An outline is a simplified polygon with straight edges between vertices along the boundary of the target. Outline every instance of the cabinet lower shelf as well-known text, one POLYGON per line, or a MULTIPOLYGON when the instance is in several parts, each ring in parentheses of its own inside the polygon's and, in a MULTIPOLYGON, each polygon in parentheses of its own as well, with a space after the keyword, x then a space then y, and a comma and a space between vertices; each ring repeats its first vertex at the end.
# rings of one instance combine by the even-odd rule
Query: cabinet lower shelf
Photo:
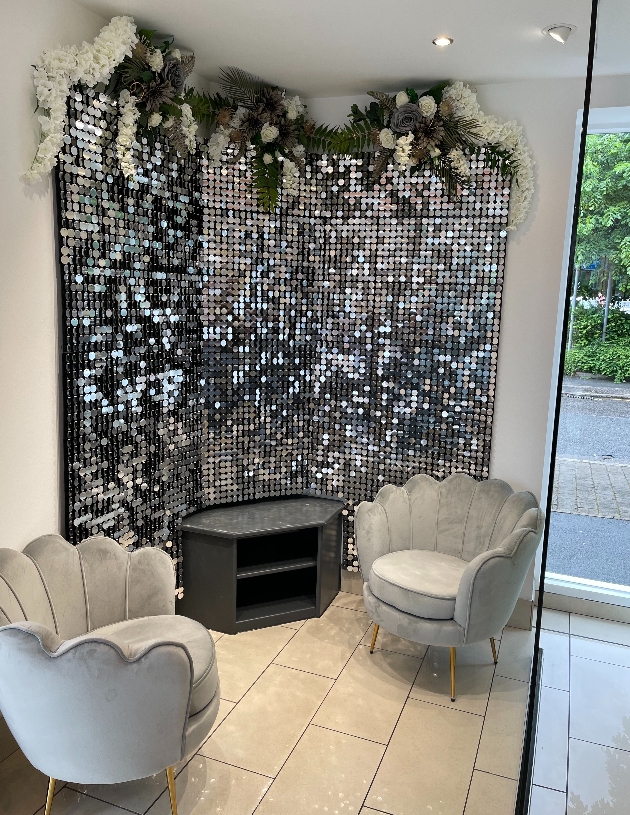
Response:
POLYGON ((289 622, 317 616, 316 599, 315 594, 277 600, 237 607, 236 612, 236 622, 237 630, 245 630, 258 627, 262 624, 273 624, 275 618, 281 617, 283 622, 289 622))

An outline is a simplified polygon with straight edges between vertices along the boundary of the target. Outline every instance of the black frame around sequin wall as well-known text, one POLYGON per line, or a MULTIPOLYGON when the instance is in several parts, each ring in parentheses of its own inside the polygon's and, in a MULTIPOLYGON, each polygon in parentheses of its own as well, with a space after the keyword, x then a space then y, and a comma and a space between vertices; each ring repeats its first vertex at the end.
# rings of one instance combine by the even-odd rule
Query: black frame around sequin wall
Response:
POLYGON ((68 533, 74 543, 95 532, 109 534, 126 546, 160 545, 180 563, 178 520, 203 506, 310 492, 346 498, 344 566, 358 570, 352 525, 354 507, 387 483, 402 483, 419 471, 441 478, 458 469, 478 478, 488 477, 509 189, 481 160, 473 169, 474 186, 456 202, 447 202, 436 179, 402 177, 391 170, 376 186, 369 180, 370 155, 336 158, 310 155, 296 198, 284 199, 272 215, 257 209, 245 160, 211 169, 203 150, 184 160, 160 140, 136 146, 137 175, 126 181, 118 169, 113 138, 115 123, 110 102, 94 90, 77 90, 70 99, 70 121, 58 176, 63 303, 68 533))

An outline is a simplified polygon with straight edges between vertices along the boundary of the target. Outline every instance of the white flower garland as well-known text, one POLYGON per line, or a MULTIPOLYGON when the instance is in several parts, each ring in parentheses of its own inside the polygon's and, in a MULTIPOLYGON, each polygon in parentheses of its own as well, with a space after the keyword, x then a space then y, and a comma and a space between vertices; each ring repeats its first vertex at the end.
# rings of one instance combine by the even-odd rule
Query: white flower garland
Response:
POLYGON ((116 143, 116 149, 120 167, 125 177, 133 176, 136 168, 133 159, 133 143, 136 137, 137 125, 140 113, 136 105, 136 99, 126 89, 120 93, 119 102, 120 113, 116 143))
POLYGON ((30 169, 21 176, 28 183, 37 182, 56 165, 58 154, 62 150, 67 113, 67 99, 71 87, 79 82, 93 88, 97 83, 107 81, 116 67, 126 56, 130 56, 132 47, 137 40, 136 27, 132 17, 118 16, 102 29, 92 45, 85 42, 81 47, 69 46, 44 52, 34 72, 38 108, 47 112, 39 116, 42 132, 42 137, 30 169))
POLYGON ((198 125, 193 116, 192 109, 188 103, 182 103, 181 108, 182 115, 180 121, 182 130, 184 134, 187 148, 190 152, 194 152, 196 148, 196 134, 198 127, 198 125))
POLYGON ((513 230, 524 221, 530 209, 534 191, 534 163, 531 151, 523 134, 522 127, 513 121, 503 122, 492 116, 485 115, 479 106, 475 93, 461 81, 456 81, 444 89, 442 98, 451 104, 454 113, 458 116, 475 119, 478 123, 478 130, 483 139, 489 143, 497 145, 509 152, 517 167, 514 183, 511 188, 508 230, 513 230))

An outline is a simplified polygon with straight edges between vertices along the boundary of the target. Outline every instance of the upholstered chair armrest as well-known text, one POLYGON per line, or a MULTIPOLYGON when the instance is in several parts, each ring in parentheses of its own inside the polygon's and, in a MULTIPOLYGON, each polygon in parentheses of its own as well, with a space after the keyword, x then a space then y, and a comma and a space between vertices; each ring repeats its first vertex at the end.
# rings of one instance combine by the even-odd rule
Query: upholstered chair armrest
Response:
POLYGON ((368 580, 373 562, 378 558, 390 552, 390 540, 387 516, 384 507, 379 502, 361 502, 355 510, 355 538, 360 567, 364 581, 368 580))
POLYGON ((18 623, 0 629, 0 706, 9 727, 31 763, 46 774, 60 779, 85 783, 113 783, 154 774, 182 760, 192 685, 193 669, 190 653, 182 643, 151 640, 132 646, 119 639, 88 634, 64 641, 43 626, 33 623, 18 623))
POLYGON ((498 548, 490 550, 475 557, 468 565, 461 578, 455 605, 454 619, 465 631, 465 642, 475 642, 499 634, 508 621, 514 609, 529 568, 539 543, 542 531, 542 520, 536 529, 520 528, 511 533, 498 548))

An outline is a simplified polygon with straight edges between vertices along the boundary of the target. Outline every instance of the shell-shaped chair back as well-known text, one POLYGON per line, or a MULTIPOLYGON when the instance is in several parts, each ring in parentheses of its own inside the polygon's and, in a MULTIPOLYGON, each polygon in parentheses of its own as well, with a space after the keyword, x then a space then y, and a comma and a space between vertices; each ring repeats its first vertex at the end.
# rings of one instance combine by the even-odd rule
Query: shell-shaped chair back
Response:
POLYGON ((162 550, 149 547, 128 553, 114 540, 104 537, 93 537, 75 547, 57 535, 45 535, 29 543, 22 552, 0 548, 0 626, 23 621, 36 622, 44 625, 64 640, 72 638, 109 624, 142 616, 174 613, 174 575, 171 558, 162 550), (155 580, 164 581, 164 585, 173 589, 165 592, 157 591, 155 580), (164 595, 172 594, 172 601, 165 605, 164 595), (151 579, 142 579, 150 568, 151 579))
MULTIPOLYGON (((380 505, 384 511, 389 532, 390 551, 413 549, 431 550, 457 557, 469 562, 478 555, 490 549, 498 548, 530 509, 532 529, 538 524, 538 503, 530 492, 515 493, 507 482, 496 479, 477 481, 464 473, 456 473, 439 482, 427 475, 415 475, 402 487, 387 484, 377 494, 374 503, 380 505)), ((530 525, 529 516, 525 524, 530 525)))

